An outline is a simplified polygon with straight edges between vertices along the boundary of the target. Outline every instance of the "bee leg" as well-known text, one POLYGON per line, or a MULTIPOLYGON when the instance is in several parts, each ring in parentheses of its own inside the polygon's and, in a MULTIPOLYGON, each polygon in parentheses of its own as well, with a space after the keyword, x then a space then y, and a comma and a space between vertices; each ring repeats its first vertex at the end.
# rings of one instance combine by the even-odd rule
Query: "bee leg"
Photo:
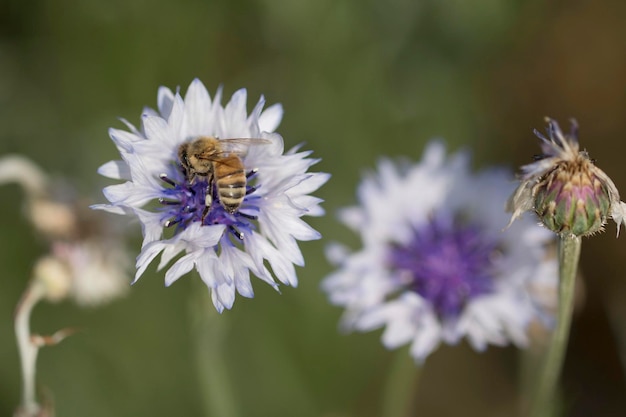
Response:
POLYGON ((204 224, 204 221, 209 212, 211 206, 213 201, 213 183, 212 178, 209 178, 208 185, 206 189, 205 200, 205 205, 201 218, 201 223, 204 224))
POLYGON ((201 220, 202 224, 204 224, 204 221, 209 212, 212 202, 212 197, 208 196, 205 199, 205 206, 202 213, 201 220))

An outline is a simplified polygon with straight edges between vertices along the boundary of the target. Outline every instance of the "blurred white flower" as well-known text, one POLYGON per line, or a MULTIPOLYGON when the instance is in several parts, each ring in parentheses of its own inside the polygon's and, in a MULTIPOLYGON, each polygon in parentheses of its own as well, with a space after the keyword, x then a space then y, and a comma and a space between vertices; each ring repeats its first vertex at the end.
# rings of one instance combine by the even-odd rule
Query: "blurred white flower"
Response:
POLYGON ((299 218, 305 215, 318 216, 323 214, 319 199, 309 195, 329 179, 329 174, 306 172, 317 160, 307 158, 311 152, 298 152, 298 147, 283 153, 283 138, 274 132, 282 118, 282 106, 275 105, 263 110, 265 102, 262 97, 248 116, 246 108, 246 89, 237 91, 225 107, 221 105, 221 89, 212 100, 201 81, 193 80, 184 98, 165 87, 160 88, 158 94, 158 111, 145 109, 140 130, 126 122, 130 132, 110 128, 110 135, 123 159, 106 163, 98 170, 101 175, 127 182, 106 187, 103 192, 111 204, 94 207, 117 213, 137 215, 142 225, 144 238, 141 253, 137 258, 135 282, 157 255, 162 254, 158 269, 162 269, 181 253, 164 275, 167 286, 195 268, 211 291, 213 303, 219 312, 232 307, 236 292, 245 297, 253 297, 249 272, 277 288, 274 278, 287 285, 296 286, 297 280, 294 265, 303 266, 304 260, 297 242, 319 239, 320 234, 299 218), (218 192, 207 173, 192 176, 181 163, 179 148, 200 138, 209 137, 220 139, 241 138, 262 139, 265 143, 249 147, 242 159, 247 178, 246 193, 239 208, 228 211, 220 201, 218 192))
POLYGON ((82 307, 94 307, 111 301, 125 294, 129 287, 128 271, 130 266, 130 260, 123 248, 118 245, 98 239, 92 238, 86 241, 72 242, 57 241, 53 244, 52 253, 39 259, 35 265, 33 275, 35 280, 45 289, 43 293, 47 301, 56 302, 70 298, 82 307))
POLYGON ((78 242, 56 242, 53 247, 53 255, 59 260, 64 262, 68 268, 70 285, 68 289, 68 294, 79 306, 95 306, 109 302, 127 293, 129 286, 128 272, 131 265, 126 249, 112 241, 92 238, 78 242))
POLYGON ((36 399, 36 362, 39 350, 43 346, 55 345, 76 331, 70 328, 62 329, 50 335, 31 334, 30 319, 33 308, 42 300, 56 302, 71 299, 81 306, 96 306, 112 300, 128 292, 129 284, 127 273, 130 262, 124 247, 119 229, 107 223, 102 213, 96 213, 88 209, 84 201, 77 199, 73 190, 65 184, 51 181, 50 176, 28 159, 17 155, 6 155, 0 159, 0 184, 15 183, 21 185, 25 192, 25 213, 38 235, 50 243, 50 253, 39 258, 34 264, 33 275, 16 307, 14 318, 14 325, 22 375, 22 399, 14 416, 41 416, 54 414, 52 403, 46 400, 41 406, 36 399))
POLYGON ((77 198, 73 188, 62 181, 52 181, 51 176, 27 158, 17 155, 8 155, 0 158, 0 184, 13 182, 21 185, 25 192, 25 214, 39 236, 47 240, 50 245, 50 252, 37 261, 34 270, 35 285, 42 284, 44 298, 50 301, 60 301, 69 298, 81 306, 96 306, 110 301, 125 294, 128 290, 130 281, 128 275, 130 260, 126 252, 120 228, 114 227, 102 213, 96 213, 88 209, 87 202, 77 198))
POLYGON ((331 302, 346 309, 342 322, 343 329, 368 331, 385 326, 382 342, 389 349, 410 343, 412 356, 420 363, 441 343, 455 344, 465 337, 476 350, 484 350, 488 344, 504 345, 511 341, 521 347, 527 343, 526 326, 545 312, 539 300, 533 297, 531 288, 546 285, 554 289, 557 281, 557 263, 547 255, 547 245, 553 241, 553 234, 526 218, 503 232, 508 220, 503 208, 507 197, 512 191, 509 172, 493 168, 473 175, 468 166, 469 158, 464 152, 447 159, 443 144, 435 142, 428 146, 421 163, 402 169, 387 160, 380 162, 378 173, 365 179, 358 189, 359 206, 343 209, 340 220, 361 236, 363 248, 354 252, 336 243, 328 248, 328 258, 338 266, 338 270, 325 279, 322 285, 331 302))

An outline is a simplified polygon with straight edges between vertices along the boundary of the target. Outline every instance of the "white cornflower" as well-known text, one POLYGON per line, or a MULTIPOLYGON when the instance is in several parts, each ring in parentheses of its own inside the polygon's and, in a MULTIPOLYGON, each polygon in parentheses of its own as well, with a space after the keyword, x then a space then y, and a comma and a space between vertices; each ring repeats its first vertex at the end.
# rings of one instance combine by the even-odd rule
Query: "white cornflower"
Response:
POLYGON ((165 282, 168 286, 195 268, 211 291, 213 303, 219 312, 232 307, 236 292, 245 297, 254 297, 249 272, 277 288, 274 276, 283 284, 297 286, 297 279, 294 265, 305 265, 297 241, 319 240, 320 234, 299 218, 305 215, 318 216, 323 214, 319 199, 309 195, 328 180, 329 174, 306 172, 318 160, 307 158, 311 151, 299 152, 297 147, 283 153, 283 138, 274 132, 282 118, 283 110, 279 104, 263 110, 265 102, 262 97, 249 115, 246 109, 246 89, 236 91, 226 106, 221 105, 221 89, 212 100, 204 86, 199 80, 193 80, 184 97, 162 86, 158 93, 158 111, 145 109, 140 130, 125 122, 130 131, 110 129, 110 135, 123 159, 106 163, 98 170, 101 175, 127 182, 106 187, 103 192, 111 204, 95 206, 115 213, 137 215, 142 225, 144 239, 141 252, 137 258, 135 282, 157 255, 162 254, 158 269, 164 268, 181 253, 165 273, 165 282), (244 172, 236 172, 238 181, 227 187, 216 184, 219 168, 231 167, 229 162, 220 161, 215 158, 232 158, 241 156, 244 172), (224 152, 217 155, 182 150, 181 145, 187 146, 202 137, 217 138, 224 152), (242 188, 240 205, 231 203, 242 188))
POLYGON ((526 327, 533 319, 541 317, 543 310, 531 292, 531 287, 556 286, 556 262, 547 255, 546 246, 554 239, 551 233, 526 218, 503 232, 508 220, 502 206, 513 189, 507 170, 490 169, 473 175, 468 167, 469 157, 460 152, 447 160, 443 144, 435 142, 428 146, 421 163, 401 169, 388 160, 380 162, 378 173, 365 179, 358 189, 359 206, 343 209, 340 220, 360 235, 364 247, 355 253, 337 244, 329 247, 328 256, 339 268, 322 283, 332 303, 346 308, 342 322, 344 329, 366 331, 386 326, 382 339, 385 346, 391 349, 409 343, 412 356, 420 363, 441 343, 455 344, 464 336, 476 350, 484 350, 488 344, 505 345, 510 341, 521 347, 527 343, 526 327))

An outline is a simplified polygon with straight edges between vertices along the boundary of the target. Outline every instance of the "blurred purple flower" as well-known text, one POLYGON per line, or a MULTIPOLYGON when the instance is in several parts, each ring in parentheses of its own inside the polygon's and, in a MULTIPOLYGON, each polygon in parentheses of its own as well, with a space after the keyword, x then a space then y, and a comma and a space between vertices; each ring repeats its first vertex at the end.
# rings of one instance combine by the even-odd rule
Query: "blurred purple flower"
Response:
POLYGON ((484 350, 488 344, 504 345, 511 341, 521 347, 527 343, 526 326, 546 312, 532 291, 540 286, 555 291, 557 263, 547 255, 546 247, 553 241, 553 235, 529 220, 522 221, 505 231, 507 216, 503 209, 504 200, 513 191, 507 170, 491 169, 474 174, 469 171, 467 154, 460 152, 447 160, 443 144, 435 142, 428 146, 421 163, 401 169, 389 160, 381 161, 377 174, 367 177, 358 188, 359 206, 343 209, 339 219, 361 236, 363 248, 355 252, 337 244, 328 247, 328 256, 339 268, 322 282, 331 302, 346 309, 342 322, 343 329, 365 331, 385 327, 382 344, 391 349, 410 343, 412 356, 420 363, 441 343, 455 344, 464 336, 476 350, 484 350))

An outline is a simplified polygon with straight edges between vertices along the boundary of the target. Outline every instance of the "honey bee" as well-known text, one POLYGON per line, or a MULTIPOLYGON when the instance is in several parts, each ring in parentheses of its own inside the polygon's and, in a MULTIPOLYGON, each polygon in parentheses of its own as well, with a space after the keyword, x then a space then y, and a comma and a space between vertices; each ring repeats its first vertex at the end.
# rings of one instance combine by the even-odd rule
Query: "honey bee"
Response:
POLYGON ((204 210, 201 219, 204 220, 213 202, 213 192, 215 186, 220 203, 227 212, 233 214, 239 209, 246 194, 247 177, 241 157, 244 156, 249 146, 260 144, 269 144, 270 140, 255 138, 243 138, 221 139, 210 136, 201 136, 189 142, 181 144, 178 150, 178 158, 184 170, 188 182, 191 186, 199 176, 206 178, 207 185, 204 210))

